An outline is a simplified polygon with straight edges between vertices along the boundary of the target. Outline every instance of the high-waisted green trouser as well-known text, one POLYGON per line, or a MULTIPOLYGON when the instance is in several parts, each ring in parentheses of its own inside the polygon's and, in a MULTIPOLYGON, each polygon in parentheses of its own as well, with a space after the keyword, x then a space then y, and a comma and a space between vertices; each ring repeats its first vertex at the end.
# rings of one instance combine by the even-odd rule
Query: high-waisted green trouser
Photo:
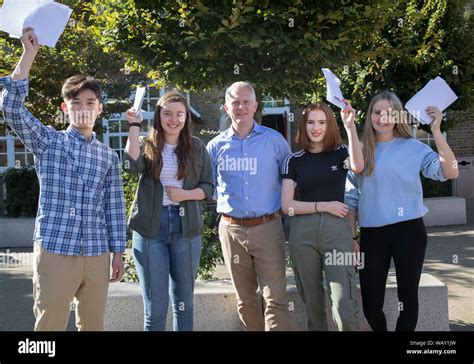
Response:
POLYGON ((325 306, 326 301, 323 283, 323 270, 332 304, 333 317, 340 331, 355 331, 360 330, 358 319, 358 307, 355 297, 355 272, 352 234, 349 224, 348 217, 340 218, 328 213, 316 213, 304 215, 297 215, 290 217, 290 226, 289 249, 295 275, 296 283, 306 307, 308 322, 308 331, 327 331, 328 327, 325 306))

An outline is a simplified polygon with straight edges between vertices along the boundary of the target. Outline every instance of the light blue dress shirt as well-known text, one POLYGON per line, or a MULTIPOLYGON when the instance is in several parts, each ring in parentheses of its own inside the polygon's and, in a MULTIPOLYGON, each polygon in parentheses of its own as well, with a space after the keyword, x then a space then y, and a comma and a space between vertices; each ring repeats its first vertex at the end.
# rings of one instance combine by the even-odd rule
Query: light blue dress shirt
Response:
POLYGON ((238 218, 253 218, 272 213, 281 209, 281 180, 279 174, 279 167, 291 152, 288 144, 280 133, 272 129, 260 125, 254 122, 254 127, 251 133, 245 138, 239 138, 231 127, 210 141, 207 146, 212 162, 216 189, 214 197, 217 201, 217 212, 222 213, 238 218))

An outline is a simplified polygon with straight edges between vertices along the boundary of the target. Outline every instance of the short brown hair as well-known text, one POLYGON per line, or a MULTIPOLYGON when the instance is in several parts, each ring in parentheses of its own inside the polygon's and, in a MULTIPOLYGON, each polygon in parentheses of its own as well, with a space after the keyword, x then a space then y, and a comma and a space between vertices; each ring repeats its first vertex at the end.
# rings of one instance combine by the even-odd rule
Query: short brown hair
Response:
POLYGON ((66 100, 70 100, 76 97, 81 91, 85 90, 89 90, 93 91, 100 102, 102 102, 102 91, 100 85, 98 81, 92 77, 87 75, 76 75, 71 77, 66 80, 62 87, 62 97, 66 100))
POLYGON ((336 119, 330 108, 324 102, 318 102, 309 105, 303 110, 298 132, 295 140, 302 148, 308 150, 312 149, 312 145, 307 133, 306 126, 308 121, 309 113, 315 110, 320 110, 324 112, 326 116, 326 131, 323 143, 323 151, 327 151, 332 150, 342 143, 342 139, 339 130, 336 119))

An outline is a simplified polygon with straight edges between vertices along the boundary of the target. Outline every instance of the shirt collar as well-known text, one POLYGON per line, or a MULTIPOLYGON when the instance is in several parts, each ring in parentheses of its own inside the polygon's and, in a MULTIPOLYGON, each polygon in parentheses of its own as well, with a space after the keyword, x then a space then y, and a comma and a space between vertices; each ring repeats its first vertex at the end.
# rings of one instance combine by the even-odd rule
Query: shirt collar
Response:
MULTIPOLYGON (((254 133, 262 134, 264 131, 263 127, 254 120, 253 128, 249 136, 253 134, 254 133)), ((238 139, 237 133, 236 135, 235 132, 232 126, 230 126, 225 132, 225 137, 230 138, 231 138, 235 135, 238 139)))
POLYGON ((85 143, 89 143, 93 142, 96 138, 96 133, 94 132, 93 131, 90 138, 87 142, 83 134, 79 131, 71 126, 69 126, 66 131, 68 135, 72 137, 77 140, 79 140, 85 143))

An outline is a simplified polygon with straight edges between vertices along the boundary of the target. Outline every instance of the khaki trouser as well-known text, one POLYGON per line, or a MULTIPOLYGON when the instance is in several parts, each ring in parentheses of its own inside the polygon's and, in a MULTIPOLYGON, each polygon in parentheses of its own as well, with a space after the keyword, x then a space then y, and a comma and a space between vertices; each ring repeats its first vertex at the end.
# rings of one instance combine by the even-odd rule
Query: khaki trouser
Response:
POLYGON ((305 302, 308 322, 308 331, 327 331, 328 327, 325 309, 326 305, 325 292, 323 285, 323 269, 332 305, 333 317, 340 331, 360 331, 358 320, 358 307, 355 297, 355 272, 353 252, 353 242, 348 217, 339 218, 327 213, 316 213, 304 215, 296 215, 290 218, 290 226, 289 249, 295 275, 296 283, 303 300, 305 302))
POLYGON ((281 219, 277 218, 269 222, 253 227, 245 227, 229 223, 221 219, 219 226, 219 234, 226 266, 230 273, 237 297, 239 318, 247 330, 289 330, 289 321, 286 297, 286 274, 284 244, 284 236, 281 219), (257 292, 259 285, 261 290, 265 305, 265 312, 263 312, 262 302, 257 292))
POLYGON ((70 305, 74 298, 76 299, 76 325, 79 331, 103 331, 103 326, 110 273, 110 253, 105 253, 99 256, 70 256, 48 253, 36 242, 34 247, 35 255, 33 282, 33 297, 35 301, 33 309, 36 320, 35 331, 66 331, 70 313, 70 305))

